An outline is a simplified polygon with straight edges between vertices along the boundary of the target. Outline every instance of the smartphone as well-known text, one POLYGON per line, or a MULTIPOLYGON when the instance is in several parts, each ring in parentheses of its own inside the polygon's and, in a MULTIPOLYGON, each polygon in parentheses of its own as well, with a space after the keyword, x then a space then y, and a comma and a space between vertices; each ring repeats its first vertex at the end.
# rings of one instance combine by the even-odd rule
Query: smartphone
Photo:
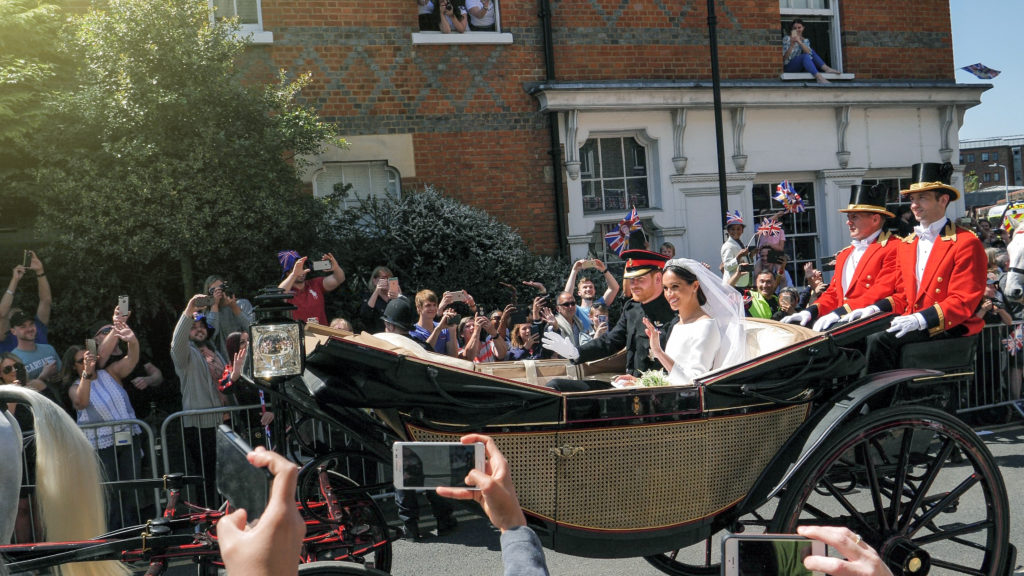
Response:
POLYGON ((212 306, 213 302, 213 298, 210 296, 204 296, 197 299, 195 303, 197 307, 208 307, 212 306))
POLYGON ((464 302, 466 298, 466 294, 464 290, 455 291, 450 293, 452 301, 459 302, 464 302))
POLYGON ((312 271, 327 271, 332 269, 332 263, 328 260, 320 260, 312 262, 312 271))
POLYGON ((97 354, 97 342, 94 338, 86 339, 86 350, 94 356, 97 354))
POLYGON ((32 254, 30 250, 25 250, 23 254, 23 267, 27 269, 30 268, 32 259, 32 254))
POLYGON ((528 309, 524 307, 516 307, 510 315, 510 322, 511 326, 522 324, 527 322, 528 314, 528 309))
POLYGON ((396 277, 390 277, 388 280, 388 286, 389 292, 399 292, 399 279, 396 277))
POLYGON ((129 296, 125 295, 120 295, 118 298, 118 308, 120 316, 126 316, 130 313, 129 300, 129 296))
POLYGON ((272 474, 265 468, 256 467, 249 463, 246 457, 252 449, 240 436, 227 426, 222 424, 218 427, 216 435, 216 455, 217 459, 216 486, 219 493, 225 497, 233 508, 245 508, 247 515, 247 519, 250 523, 262 515, 269 499, 272 474))
POLYGON ((596 264, 594 259, 585 259, 583 263, 582 268, 585 269, 596 268, 596 264))
POLYGON ((598 315, 598 323, 607 323, 608 321, 608 316, 603 314, 599 314, 601 315, 598 315))
POLYGON ((809 571, 803 565, 803 558, 812 555, 827 556, 827 546, 822 542, 791 534, 763 534, 757 535, 736 534, 726 536, 722 543, 722 576, 762 576, 768 574, 783 576, 825 576, 821 573, 809 571))
POLYGON ((465 478, 471 469, 485 470, 484 445, 480 443, 469 444, 436 442, 396 442, 393 446, 393 475, 395 489, 431 489, 442 486, 472 489, 479 489, 465 485, 465 478))

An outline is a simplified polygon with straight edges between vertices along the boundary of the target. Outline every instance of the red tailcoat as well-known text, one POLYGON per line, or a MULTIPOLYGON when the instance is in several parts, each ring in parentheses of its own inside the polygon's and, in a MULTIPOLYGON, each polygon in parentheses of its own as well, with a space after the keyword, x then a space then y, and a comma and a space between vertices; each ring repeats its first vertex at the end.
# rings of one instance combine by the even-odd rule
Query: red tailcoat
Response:
POLYGON ((852 253, 854 247, 850 246, 837 253, 835 272, 829 286, 808 309, 814 318, 836 311, 840 316, 853 310, 871 305, 893 293, 899 272, 897 261, 897 249, 901 239, 884 230, 867 249, 858 263, 847 290, 844 292, 842 285, 843 270, 848 258, 852 253))
POLYGON ((884 310, 900 314, 921 313, 927 322, 929 335, 935 335, 962 325, 966 328, 965 336, 981 332, 984 321, 974 315, 983 296, 987 278, 987 258, 982 244, 973 232, 948 221, 940 235, 936 238, 918 288, 915 273, 918 239, 914 233, 898 243, 897 256, 900 272, 893 295, 875 304, 884 310))

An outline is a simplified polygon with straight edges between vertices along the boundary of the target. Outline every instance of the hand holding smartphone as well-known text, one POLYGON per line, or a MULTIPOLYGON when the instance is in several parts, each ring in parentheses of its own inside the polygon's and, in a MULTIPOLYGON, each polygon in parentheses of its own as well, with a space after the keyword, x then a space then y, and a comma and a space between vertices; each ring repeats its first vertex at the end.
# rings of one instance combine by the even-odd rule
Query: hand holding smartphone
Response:
POLYGON ((269 499, 272 474, 267 468, 258 468, 249 463, 247 456, 253 449, 228 426, 222 424, 217 428, 216 441, 217 458, 216 485, 218 492, 224 496, 233 508, 245 508, 248 522, 254 521, 262 515, 269 499))
POLYGON ((396 442, 393 446, 393 476, 395 488, 400 490, 409 489, 431 489, 439 487, 451 487, 478 490, 479 488, 467 485, 464 480, 471 469, 485 470, 484 444, 480 443, 469 444, 436 442, 396 442))
POLYGON ((821 556, 827 555, 827 547, 823 542, 792 534, 759 534, 755 535, 733 534, 725 537, 722 542, 722 558, 723 576, 761 576, 767 574, 782 576, 824 576, 820 573, 807 570, 803 564, 803 559, 810 555, 821 556))
POLYGON ((320 260, 312 262, 312 271, 328 271, 332 269, 332 263, 328 260, 320 260))

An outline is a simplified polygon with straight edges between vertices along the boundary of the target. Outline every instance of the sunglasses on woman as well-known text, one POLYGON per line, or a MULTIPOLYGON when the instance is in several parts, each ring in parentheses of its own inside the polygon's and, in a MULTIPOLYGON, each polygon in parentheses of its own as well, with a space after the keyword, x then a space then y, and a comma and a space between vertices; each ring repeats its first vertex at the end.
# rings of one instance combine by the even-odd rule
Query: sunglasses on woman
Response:
POLYGON ((5 375, 9 374, 14 371, 22 369, 25 367, 21 364, 13 364, 2 367, 2 373, 5 375))

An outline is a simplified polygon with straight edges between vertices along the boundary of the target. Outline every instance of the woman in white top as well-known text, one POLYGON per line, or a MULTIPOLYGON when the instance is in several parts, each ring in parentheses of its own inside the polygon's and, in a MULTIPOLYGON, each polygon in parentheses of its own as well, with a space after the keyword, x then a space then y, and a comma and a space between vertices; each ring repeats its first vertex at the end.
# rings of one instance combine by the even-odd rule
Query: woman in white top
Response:
POLYGON ((724 285, 720 279, 700 263, 689 259, 674 259, 667 262, 663 274, 663 290, 670 307, 678 313, 678 321, 670 325, 671 332, 665 349, 661 348, 657 330, 649 320, 644 320, 647 335, 651 343, 652 352, 668 373, 670 385, 691 385, 694 379, 709 371, 733 365, 745 360, 745 336, 742 298, 736 290, 724 285))

